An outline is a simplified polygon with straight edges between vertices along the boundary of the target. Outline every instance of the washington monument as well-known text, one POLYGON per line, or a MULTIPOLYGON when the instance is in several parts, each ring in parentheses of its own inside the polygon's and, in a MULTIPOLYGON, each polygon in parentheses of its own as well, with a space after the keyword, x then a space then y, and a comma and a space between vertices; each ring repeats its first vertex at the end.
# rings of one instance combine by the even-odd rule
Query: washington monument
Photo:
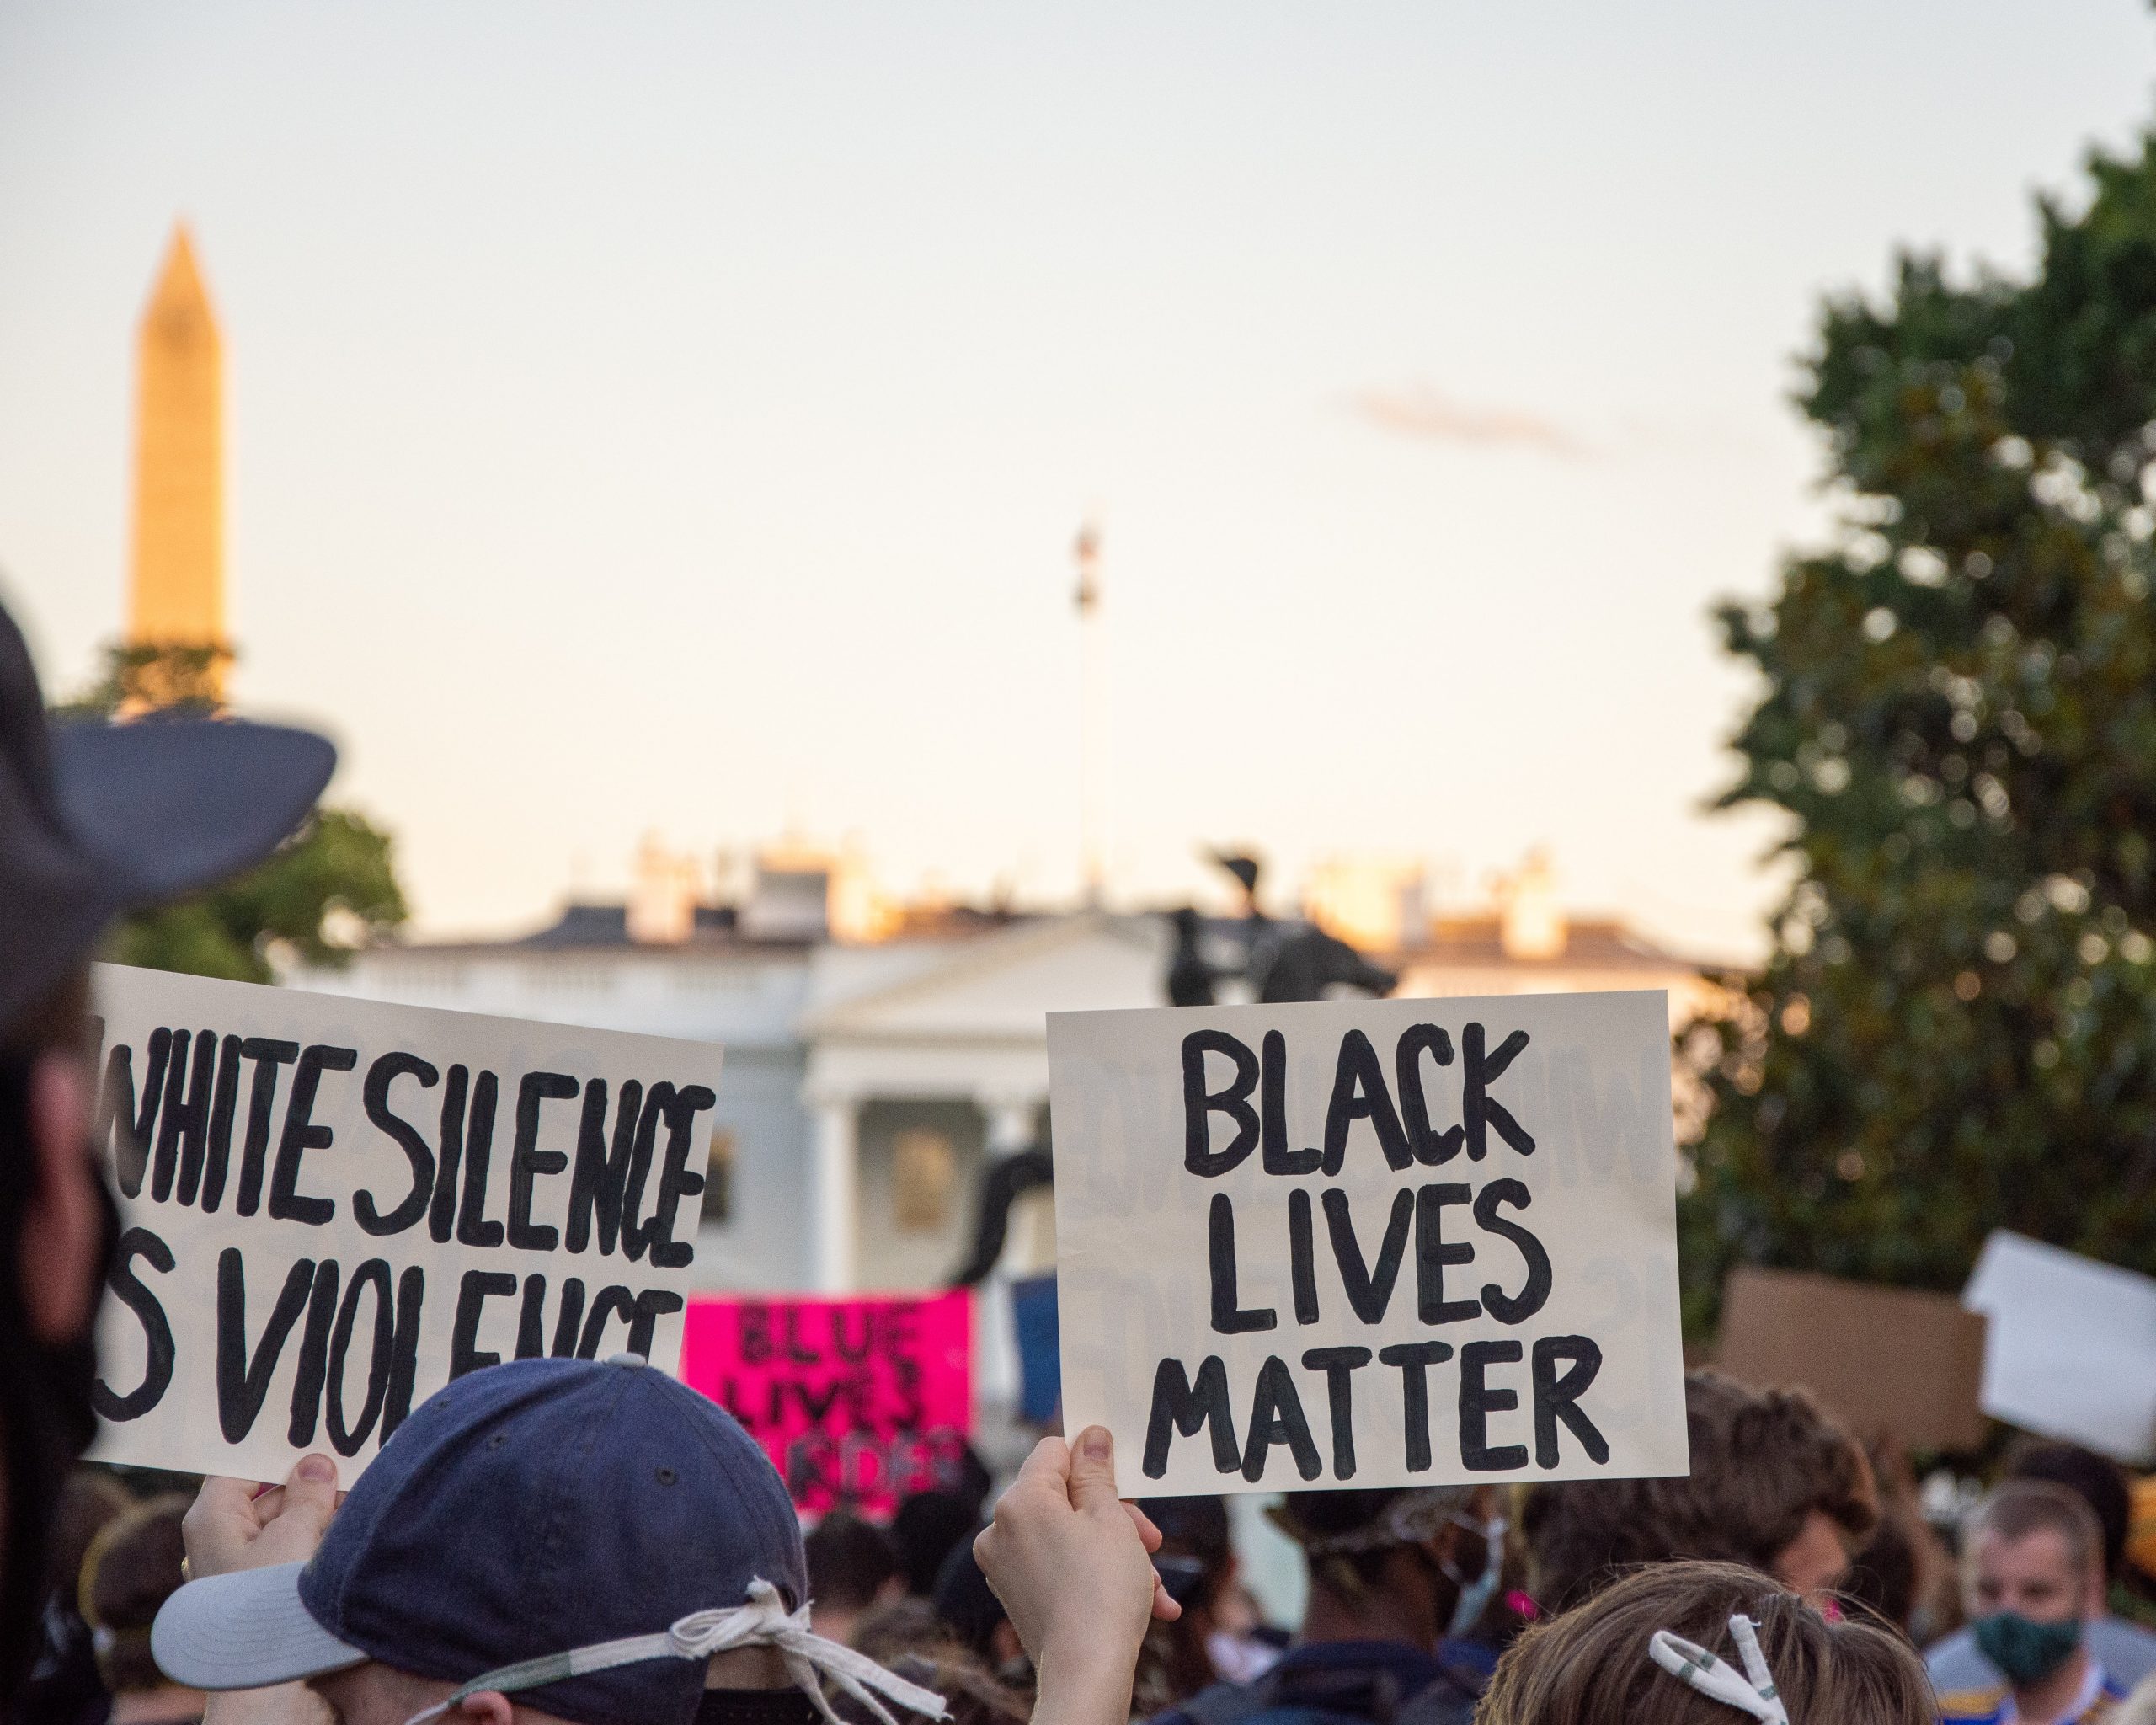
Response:
POLYGON ((184 700, 221 704, 230 653, 224 617, 221 342, 184 224, 175 228, 139 333, 131 558, 126 645, 135 660, 133 693, 145 705, 161 706, 184 700))

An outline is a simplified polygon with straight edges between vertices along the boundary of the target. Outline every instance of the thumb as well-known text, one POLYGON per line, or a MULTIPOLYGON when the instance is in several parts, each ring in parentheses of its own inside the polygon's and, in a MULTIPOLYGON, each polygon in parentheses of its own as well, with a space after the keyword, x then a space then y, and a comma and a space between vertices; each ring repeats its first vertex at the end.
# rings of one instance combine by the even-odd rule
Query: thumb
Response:
POLYGON ((286 1478, 281 1504, 276 1519, 310 1525, 318 1536, 327 1526, 336 1508, 338 1473, 335 1462, 328 1456, 315 1452, 302 1457, 286 1478))
POLYGON ((1112 1435, 1106 1428, 1096 1425, 1081 1431, 1072 1450, 1069 1488, 1072 1506, 1081 1511, 1105 1508, 1122 1511, 1116 1487, 1112 1435))

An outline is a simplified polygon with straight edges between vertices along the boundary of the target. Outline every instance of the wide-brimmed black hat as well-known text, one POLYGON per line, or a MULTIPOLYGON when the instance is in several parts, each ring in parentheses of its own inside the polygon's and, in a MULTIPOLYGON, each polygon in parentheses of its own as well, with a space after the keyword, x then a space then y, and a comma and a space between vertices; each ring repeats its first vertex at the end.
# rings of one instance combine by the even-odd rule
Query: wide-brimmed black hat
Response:
POLYGON ((48 723, 29 652, 13 620, 0 606, 0 1030, 88 953, 103 927, 117 912, 204 889, 264 857, 305 819, 335 767, 335 750, 328 740, 305 730, 218 718, 151 716, 130 723, 48 723))

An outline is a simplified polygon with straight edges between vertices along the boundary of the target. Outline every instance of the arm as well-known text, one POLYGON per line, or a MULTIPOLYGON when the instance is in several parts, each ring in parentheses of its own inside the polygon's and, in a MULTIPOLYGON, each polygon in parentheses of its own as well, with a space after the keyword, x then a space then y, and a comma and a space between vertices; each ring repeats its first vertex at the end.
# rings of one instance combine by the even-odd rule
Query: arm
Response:
MULTIPOLYGON (((227 1477, 206 1477, 183 1524, 189 1575, 200 1577, 307 1559, 318 1546, 339 1500, 335 1463, 325 1455, 310 1455, 301 1459, 282 1485, 270 1487, 227 1477)), ((216 1693, 207 1698, 203 1725, 321 1725, 326 1709, 304 1684, 292 1683, 267 1688, 216 1693)))
POLYGON ((1181 1613, 1161 1587, 1149 1556, 1161 1537, 1140 1512, 1117 1498, 1110 1434, 1097 1426, 1081 1434, 1075 1451, 1054 1437, 1039 1443, 975 1545, 975 1552, 1039 1675, 1033 1725, 1128 1725, 1134 1673, 1149 1618, 1172 1621, 1181 1613))

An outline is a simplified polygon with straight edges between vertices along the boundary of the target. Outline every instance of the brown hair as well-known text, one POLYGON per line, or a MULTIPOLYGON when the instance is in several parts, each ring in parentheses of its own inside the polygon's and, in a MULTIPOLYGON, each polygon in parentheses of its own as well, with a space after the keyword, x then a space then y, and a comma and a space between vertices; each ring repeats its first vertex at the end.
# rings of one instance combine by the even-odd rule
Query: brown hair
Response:
POLYGON ((157 1690, 168 1683, 152 1657, 149 1631, 159 1608, 183 1583, 184 1544, 181 1523, 190 1500, 181 1494, 167 1494, 141 1503, 107 1523, 92 1541, 83 1564, 79 1591, 80 1613, 98 1637, 98 1666, 107 1688, 115 1694, 157 1690))
POLYGON ((1577 1604, 1628 1567, 1682 1558, 1723 1559, 1764 1571, 1799 1535, 1814 1509, 1828 1514, 1854 1546, 1868 1538, 1878 1519, 1877 1494, 1868 1461, 1859 1446, 1800 1389, 1757 1391, 1710 1370, 1687 1375, 1687 1418, 1691 1471, 1689 1477, 1593 1482, 1534 1487, 1528 1494, 1522 1517, 1537 1599, 1546 1611, 1561 1611, 1577 1604))
POLYGON ((2070 1562, 2076 1572, 2101 1571, 2104 1555, 2104 1535, 2095 1514, 2084 1498, 2064 1485, 2034 1479, 2009 1479, 1995 1488, 1970 1514, 1964 1530, 1963 1551, 1971 1555, 1980 1535, 1988 1532, 2009 1543, 2041 1531, 2056 1531, 2066 1545, 2070 1562))
MULTIPOLYGON (((944 1697, 949 1725, 1025 1725, 1031 1700, 1000 1681, 980 1657, 958 1642, 927 1599, 907 1597, 873 1610, 856 1626, 850 1645, 882 1665, 944 1697)), ((834 1707, 848 1725, 878 1725, 872 1713, 852 1697, 834 1695, 834 1707)))
POLYGON ((1529 1629, 1503 1655, 1476 1715, 1476 1725, 1742 1725, 1742 1713, 1696 1690, 1652 1661, 1647 1648, 1655 1632, 1666 1629, 1738 1665, 1727 1620, 1739 1611, 1756 1621, 1759 1646, 1793 1725, 1935 1725, 1936 1704, 1924 1666, 1906 1642, 1877 1623, 1851 1618, 1833 1622, 1763 1573, 1731 1563, 1678 1561, 1640 1570, 1610 1584, 1587 1604, 1529 1629))
POLYGON ((135 1500, 114 1476, 93 1464, 79 1464, 67 1477, 56 1498, 48 1554, 47 1590, 61 1593, 71 1605, 74 1602, 83 1562, 93 1539, 102 1528, 131 1507, 135 1500))

